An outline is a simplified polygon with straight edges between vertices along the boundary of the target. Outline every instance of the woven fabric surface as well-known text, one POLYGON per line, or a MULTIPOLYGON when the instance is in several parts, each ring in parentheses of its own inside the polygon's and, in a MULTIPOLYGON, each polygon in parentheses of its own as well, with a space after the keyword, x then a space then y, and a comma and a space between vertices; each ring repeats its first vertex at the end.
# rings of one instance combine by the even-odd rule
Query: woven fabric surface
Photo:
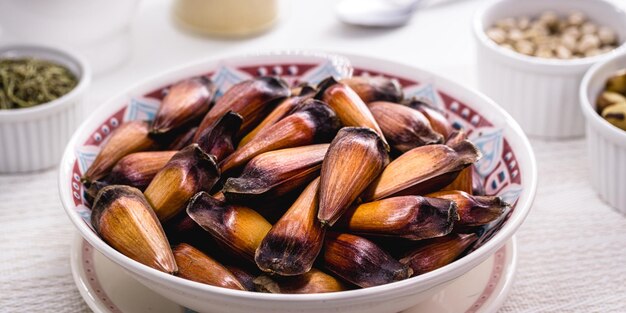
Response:
POLYGON ((500 312, 626 312, 626 219, 601 201, 590 186, 585 142, 579 140, 564 142, 532 142, 537 159, 539 176, 536 200, 529 216, 517 234, 519 246, 519 263, 516 280, 511 293, 500 312))
POLYGON ((89 310, 77 290, 72 277, 69 260, 71 243, 74 235, 74 229, 62 208, 57 191, 57 170, 38 174, 24 175, 0 176, 0 312, 88 312, 89 310))
MULTIPOLYGON (((564 142, 547 142, 533 141, 539 167, 539 186, 536 201, 528 218, 517 234, 519 246, 519 266, 512 292, 499 312, 626 312, 626 241, 626 219, 601 202, 589 185, 584 140, 564 142)), ((57 171, 48 171, 41 174, 0 176, 0 270, 0 312, 90 312, 73 283, 69 262, 69 251, 74 231, 59 202, 56 183, 57 171)))

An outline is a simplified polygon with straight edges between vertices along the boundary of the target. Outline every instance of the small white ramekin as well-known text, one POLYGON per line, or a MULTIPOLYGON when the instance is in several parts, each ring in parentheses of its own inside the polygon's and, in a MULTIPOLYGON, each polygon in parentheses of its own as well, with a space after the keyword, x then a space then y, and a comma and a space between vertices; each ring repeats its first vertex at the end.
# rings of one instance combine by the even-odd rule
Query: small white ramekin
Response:
POLYGON ((66 144, 82 118, 81 104, 86 90, 90 83, 91 75, 89 67, 82 57, 61 48, 35 45, 11 45, 0 47, 0 58, 9 57, 31 57, 53 61, 66 67, 76 75, 79 81, 76 87, 67 94, 53 101, 30 108, 6 110, 0 110, 0 173, 15 173, 36 171, 50 168, 58 164, 66 144))
POLYGON ((582 81, 580 89, 580 98, 581 108, 586 121, 587 145, 590 167, 591 183, 602 199, 619 212, 626 215, 626 132, 612 125, 601 117, 595 110, 596 106, 595 102, 598 95, 603 89, 608 78, 618 70, 626 68, 626 53, 622 53, 595 65, 587 72, 582 81))
POLYGON ((580 83, 584 74, 593 64, 626 50, 626 12, 606 0, 495 0, 490 2, 477 12, 474 18, 473 32, 477 42, 477 68, 479 88, 498 103, 514 117, 528 135, 546 139, 560 139, 578 137, 584 135, 584 120, 578 108, 578 92, 580 83), (546 59, 524 55, 498 45, 486 36, 485 30, 501 18, 525 16, 536 16, 548 10, 563 14, 574 11, 582 12, 598 24, 609 27, 616 32, 622 45, 613 51, 605 54, 592 57, 570 60, 546 59))

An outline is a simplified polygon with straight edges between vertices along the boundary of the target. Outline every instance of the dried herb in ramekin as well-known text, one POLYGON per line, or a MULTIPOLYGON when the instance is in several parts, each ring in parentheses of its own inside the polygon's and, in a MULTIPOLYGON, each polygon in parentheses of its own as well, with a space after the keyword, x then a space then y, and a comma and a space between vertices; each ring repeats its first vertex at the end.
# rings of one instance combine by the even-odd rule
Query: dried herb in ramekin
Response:
POLYGON ((14 109, 31 107, 52 101, 70 92, 77 84, 77 79, 75 75, 65 67, 56 63, 44 60, 29 58, 0 59, 0 110, 5 109, 14 109))

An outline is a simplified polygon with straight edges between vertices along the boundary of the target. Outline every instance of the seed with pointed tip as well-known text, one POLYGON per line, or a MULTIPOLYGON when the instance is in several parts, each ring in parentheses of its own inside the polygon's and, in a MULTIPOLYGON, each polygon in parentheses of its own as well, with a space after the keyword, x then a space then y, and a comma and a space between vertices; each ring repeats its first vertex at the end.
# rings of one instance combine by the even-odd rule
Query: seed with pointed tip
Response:
POLYGON ((253 269, 249 267, 245 267, 233 265, 224 265, 238 280, 245 289, 249 291, 255 291, 255 287, 254 280, 260 272, 258 269, 253 269))
POLYGON ((240 147, 232 154, 220 163, 220 167, 223 174, 232 169, 240 167, 256 156, 262 153, 274 150, 293 147, 309 145, 318 142, 323 142, 329 139, 335 132, 340 125, 333 111, 325 103, 312 99, 307 99, 299 111, 286 117, 260 132, 254 140, 240 147))
POLYGON ((355 91, 364 102, 369 104, 370 102, 379 101, 400 102, 403 98, 403 92, 398 81, 394 79, 391 79, 380 76, 374 77, 359 76, 357 77, 353 77, 340 80, 340 82, 348 86, 355 91))
MULTIPOLYGON (((389 164, 374 183, 369 187, 364 196, 364 199, 371 200, 376 200, 399 194, 428 180, 461 170, 477 161, 481 156, 478 148, 468 141, 465 141, 453 147, 439 144, 418 147, 406 152, 389 164)), ((457 176, 453 176, 451 180, 439 187, 442 187, 448 184, 457 176)))
POLYGON ((449 146, 454 146, 461 143, 463 141, 468 139, 466 133, 462 130, 454 130, 450 135, 447 139, 446 138, 445 144, 449 146))
POLYGON ((204 152, 215 157, 217 162, 219 162, 229 155, 235 150, 236 144, 235 140, 243 120, 240 114, 229 111, 212 125, 204 130, 200 135, 196 142, 204 152))
POLYGON ((209 110, 211 101, 215 94, 215 86, 207 77, 196 77, 179 82, 172 86, 167 94, 164 98, 157 112, 150 131, 154 134, 161 134, 169 132, 184 125, 189 122, 202 116, 209 110))
POLYGON ((402 153, 419 146, 443 142, 443 136, 432 129, 430 123, 426 117, 418 111, 403 105, 387 102, 380 101, 367 104, 369 108, 389 143, 394 149, 402 153))
POLYGON ((433 106, 429 100, 422 98, 413 98, 405 104, 411 108, 412 108, 421 112, 429 121, 433 130, 438 133, 442 134, 446 139, 450 136, 454 130, 452 124, 448 121, 443 112, 433 106))
POLYGON ((85 201, 89 204, 93 204, 94 201, 97 195, 100 191, 102 189, 112 184, 105 180, 100 180, 98 181, 94 181, 90 183, 88 188, 85 189, 84 196, 85 201))
POLYGON ((324 224, 332 226, 367 187, 382 171, 389 162, 389 157, 380 136, 371 129, 358 127, 346 127, 341 129, 331 143, 322 165, 319 195, 319 208, 318 219, 324 224))
POLYGON ((254 281, 257 291, 269 293, 290 294, 303 294, 322 293, 343 291, 349 289, 340 280, 317 269, 313 268, 308 272, 304 274, 296 276, 282 277, 277 276, 271 277, 264 275, 257 277, 254 281))
POLYGON ((372 242, 364 238, 349 234, 328 232, 326 236, 321 260, 325 268, 340 277, 354 284, 363 288, 385 284, 406 279, 412 275, 412 270, 407 266, 394 259, 386 252, 372 242))
POLYGON ((169 244, 162 228, 154 212, 140 191, 136 188, 118 185, 104 187, 98 194, 92 208, 91 222, 96 231, 110 246, 130 258, 143 264, 167 273, 173 273, 177 272, 177 266, 169 244))
POLYGON ((180 150, 189 145, 193 143, 192 141, 195 134, 197 130, 197 127, 191 127, 186 130, 182 131, 174 136, 173 137, 167 146, 167 150, 180 150))
POLYGON ((178 267, 178 271, 177 276, 190 280, 214 286, 238 290, 246 290, 233 273, 232 273, 221 264, 201 251, 186 243, 180 243, 172 250, 178 267))
POLYGON ((240 140, 239 146, 242 146, 253 140, 262 130, 274 124, 286 116, 295 112, 298 108, 302 106, 303 102, 307 99, 314 97, 314 90, 307 88, 303 92, 300 96, 290 97, 284 100, 269 114, 251 131, 244 137, 240 140))
POLYGON ((143 190, 147 187, 155 176, 178 151, 152 151, 148 152, 139 152, 130 154, 122 158, 113 168, 105 180, 110 184, 128 185, 143 190))
POLYGON ((222 97, 218 99, 213 107, 208 112, 200 124, 194 140, 197 140, 202 132, 228 111, 232 111, 240 114, 243 118, 243 123, 241 127, 241 133, 245 133, 254 128, 259 121, 271 111, 276 101, 290 96, 290 90, 287 84, 279 78, 275 77, 257 77, 236 84, 226 91, 222 97))
POLYGON ((440 189, 444 191, 451 190, 458 190, 466 192, 473 195, 473 186, 474 178, 473 180, 474 172, 474 166, 469 166, 459 172, 458 176, 448 185, 440 189))
POLYGON ((417 196, 400 196, 367 203, 351 208, 338 222, 336 226, 349 232, 367 235, 400 237, 415 240, 419 240, 443 236, 451 232, 454 224, 458 217, 455 204, 451 201, 417 196))
POLYGON ((409 266, 413 271, 413 275, 420 275, 442 267, 452 262, 462 255, 467 249, 477 238, 477 234, 458 234, 454 233, 446 236, 429 240, 419 247, 407 253, 400 261, 400 262, 409 266))
POLYGON ((346 85, 339 83, 327 87, 323 93, 323 101, 327 103, 334 110, 344 126, 369 127, 379 134, 384 145, 388 151, 389 147, 382 131, 365 103, 361 99, 356 92, 346 85))
POLYGON ((277 150, 264 153, 257 156, 248 162, 240 176, 236 178, 228 178, 222 190, 229 202, 257 203, 264 200, 273 200, 305 185, 319 175, 321 165, 328 148, 330 144, 319 144, 300 147, 277 150))
POLYGON ((152 206, 160 221, 163 222, 173 217, 184 209, 186 203, 193 195, 202 190, 210 190, 217 181, 220 175, 214 157, 203 152, 197 144, 192 144, 175 154, 161 170, 156 175, 144 193, 149 202, 152 206))
POLYGON ((294 96, 301 96, 309 94, 313 94, 314 95, 317 91, 315 87, 305 82, 306 83, 301 83, 295 87, 291 87, 291 95, 294 96))
POLYGON ((443 191, 434 193, 428 195, 428 197, 432 197, 444 199, 452 201, 456 203, 459 216, 459 221, 456 223, 460 226, 478 226, 487 224, 499 218, 505 211, 508 205, 499 196, 472 196, 472 195, 462 191, 443 191))
POLYGON ((96 158, 82 178, 81 181, 86 184, 104 177, 120 159, 129 154, 136 152, 149 150, 153 148, 156 144, 154 140, 148 136, 148 123, 144 121, 131 121, 123 124, 118 128, 112 132, 107 141, 102 147, 96 158))
POLYGON ((254 262, 254 255, 256 250, 267 233, 271 230, 272 225, 259 214, 253 210, 247 207, 227 204, 212 197, 207 192, 199 192, 190 200, 187 208, 187 212, 190 217, 204 229, 233 252, 246 259, 254 262))
POLYGON ((321 249, 325 230, 316 218, 318 206, 318 190, 319 178, 311 182, 289 209, 267 234, 256 251, 255 262, 261 270, 285 276, 290 276, 303 274, 309 271, 321 249))

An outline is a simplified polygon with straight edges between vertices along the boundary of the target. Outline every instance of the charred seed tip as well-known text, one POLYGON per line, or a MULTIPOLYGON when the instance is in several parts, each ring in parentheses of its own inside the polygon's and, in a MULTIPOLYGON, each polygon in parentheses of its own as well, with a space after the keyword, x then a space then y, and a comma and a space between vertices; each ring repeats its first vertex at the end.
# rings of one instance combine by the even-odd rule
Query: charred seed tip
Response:
POLYGON ((81 176, 80 181, 86 188, 89 188, 91 183, 91 179, 90 181, 86 176, 82 175, 84 176, 81 176))
MULTIPOLYGON (((233 126, 238 124, 235 123, 241 123, 243 120, 243 116, 238 113, 231 110, 230 110, 221 118, 228 122, 231 129, 235 127, 233 126), (230 124, 230 123, 234 123, 235 124, 230 124)), ((237 126, 237 131, 239 127, 240 126, 237 126)))
POLYGON ((394 271, 393 275, 393 279, 394 281, 398 281, 406 279, 407 277, 411 277, 413 274, 413 270, 409 267, 407 266, 394 271))
POLYGON ((468 140, 464 140, 460 142, 451 146, 451 148, 457 152, 467 164, 475 163, 482 158, 482 154, 478 147, 476 146, 468 140))
POLYGON ((207 162, 208 166, 207 168, 211 170, 212 171, 214 175, 219 176, 220 172, 218 164, 216 159, 214 156, 207 153, 196 143, 192 143, 187 147, 182 150, 188 149, 192 149, 196 156, 201 160, 207 162))
POLYGON ((325 229, 330 228, 331 224, 330 226, 330 220, 326 219, 319 219, 318 217, 318 221, 319 221, 322 228, 325 229))
POLYGON ((97 232, 99 232, 100 217, 105 209, 113 202, 117 199, 124 197, 135 198, 149 206, 141 191, 136 188, 124 185, 110 185, 100 189, 93 201, 91 219, 92 225, 97 232))
POLYGON ((199 201, 202 201, 204 197, 205 198, 209 199, 210 202, 212 198, 212 200, 216 202, 219 201, 214 199, 210 196, 210 194, 204 191, 200 191, 190 198, 187 205, 185 209, 185 211, 194 222, 197 222, 194 216, 196 205, 199 201))
POLYGON ((442 228, 442 235, 447 235, 453 230, 455 222, 459 220, 459 216, 457 212, 458 208, 457 204, 453 201, 443 199, 431 198, 425 198, 435 211, 436 210, 438 215, 443 215, 447 217, 447 219, 442 219, 438 221, 442 228))
POLYGON ((284 89, 288 91, 289 93, 289 86, 284 80, 277 76, 263 76, 258 78, 258 79, 267 83, 270 88, 280 89, 284 89))
POLYGON ((217 169, 217 162, 214 156, 209 154, 202 149, 197 143, 194 143, 190 144, 191 149, 193 149, 197 156, 201 159, 208 162, 212 165, 214 165, 214 168, 217 169))
POLYGON ((384 152, 385 156, 389 150, 387 146, 380 135, 374 130, 368 127, 344 127, 339 130, 338 136, 340 135, 339 133, 352 133, 361 135, 365 137, 374 138, 376 142, 377 147, 379 151, 384 152))
POLYGON ((205 76, 200 76, 196 78, 203 84, 207 86, 211 86, 214 85, 212 81, 209 77, 205 76))
MULTIPOLYGON (((458 221, 460 218, 458 212, 458 206, 454 201, 450 201, 449 207, 450 217, 452 221, 458 221)), ((454 226, 453 224, 452 226, 454 226)))
POLYGON ((433 104, 429 99, 422 97, 416 96, 406 101, 405 104, 410 107, 415 108, 425 107, 443 114, 444 112, 433 104))
POLYGON ((186 210, 187 214, 189 214, 191 209, 195 206, 196 202, 202 197, 206 197, 204 196, 210 197, 210 194, 205 191, 201 191, 199 192, 198 192, 190 198, 189 202, 188 202, 186 210))
POLYGON ((261 194, 269 190, 272 186, 265 183, 264 179, 256 178, 251 178, 230 177, 226 181, 222 190, 224 194, 228 195, 232 193, 245 192, 248 194, 261 194))
POLYGON ((333 76, 329 76, 321 81, 317 86, 317 94, 313 97, 316 99, 323 99, 324 94, 326 90, 330 87, 339 83, 337 79, 333 76))
POLYGON ((299 96, 309 95, 317 91, 317 89, 310 85, 306 84, 302 86, 300 91, 299 96))
POLYGON ((303 101, 300 111, 305 111, 309 112, 311 117, 316 125, 320 126, 319 130, 316 133, 316 141, 323 141, 331 134, 339 128, 341 124, 333 109, 325 103, 319 100, 309 98, 303 101))
POLYGON ((280 293, 280 288, 278 284, 273 280, 269 277, 265 275, 261 275, 261 276, 255 278, 253 281, 256 291, 260 292, 271 293, 280 293))
POLYGON ((488 205, 493 205, 498 207, 502 207, 503 211, 506 207, 511 207, 511 205, 503 200, 502 197, 496 196, 495 197, 491 196, 474 196, 475 199, 479 202, 488 205))

